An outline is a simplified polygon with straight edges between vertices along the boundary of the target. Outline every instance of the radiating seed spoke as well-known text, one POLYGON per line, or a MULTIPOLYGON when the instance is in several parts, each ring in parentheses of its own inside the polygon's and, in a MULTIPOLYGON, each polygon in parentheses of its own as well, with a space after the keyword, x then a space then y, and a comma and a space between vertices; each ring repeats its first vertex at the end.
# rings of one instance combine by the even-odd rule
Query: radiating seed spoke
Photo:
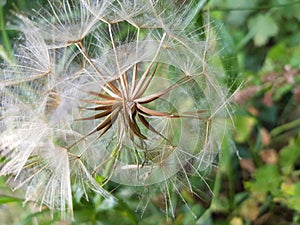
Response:
POLYGON ((113 105, 117 102, 114 100, 103 100, 105 101, 99 100, 94 100, 80 99, 81 102, 89 103, 93 104, 106 105, 113 105))
POLYGON ((158 135, 164 139, 170 144, 173 146, 170 140, 163 135, 159 132, 152 126, 150 124, 146 119, 145 117, 138 113, 139 120, 140 120, 145 127, 154 133, 158 135))
POLYGON ((111 126, 115 121, 117 117, 120 110, 120 109, 116 108, 118 109, 113 110, 97 127, 88 134, 89 135, 90 135, 96 132, 101 130, 107 126, 111 126))
POLYGON ((97 97, 109 100, 114 100, 117 98, 110 96, 100 93, 91 91, 87 92, 91 95, 93 95, 97 97))
MULTIPOLYGON (((157 63, 152 73, 148 79, 146 79, 147 77, 146 75, 145 78, 142 83, 142 80, 141 83, 141 87, 140 85, 139 89, 133 97, 134 99, 137 98, 141 97, 147 89, 157 70, 158 64, 159 63, 157 63)), ((150 70, 146 71, 148 75, 148 72, 149 74, 151 68, 148 69, 150 70)))
POLYGON ((147 137, 142 134, 138 125, 137 124, 136 119, 135 121, 135 117, 133 117, 132 121, 130 118, 128 121, 129 126, 131 130, 135 134, 140 138, 143 139, 147 139, 147 137))
POLYGON ((120 113, 122 113, 125 124, 130 131, 128 134, 130 139, 134 141, 134 134, 140 139, 143 140, 147 139, 146 135, 142 134, 140 127, 136 120, 138 118, 142 125, 152 132, 158 135, 168 142, 172 146, 173 146, 170 140, 155 129, 147 120, 144 116, 150 116, 168 118, 183 118, 202 119, 199 114, 203 114, 207 110, 200 110, 193 112, 173 113, 163 112, 147 108, 142 105, 152 102, 169 93, 169 92, 183 84, 193 80, 193 77, 185 76, 181 78, 167 88, 161 91, 142 97, 153 80, 153 78, 157 72, 158 66, 158 62, 153 69, 154 61, 152 61, 141 76, 141 78, 138 82, 138 63, 134 64, 133 69, 132 79, 130 83, 128 82, 127 71, 124 72, 116 79, 105 84, 112 93, 108 93, 106 88, 106 94, 91 91, 87 93, 99 98, 99 100, 80 100, 86 103, 95 104, 94 106, 86 107, 78 107, 83 110, 104 111, 91 116, 78 119, 76 121, 91 120, 104 118, 102 122, 87 135, 87 136, 100 131, 99 138, 110 129, 120 113))
POLYGON ((113 81, 109 82, 108 81, 108 85, 115 94, 121 97, 121 93, 119 89, 117 88, 113 82, 113 81))
POLYGON ((107 110, 105 111, 100 113, 89 117, 81 118, 75 120, 77 121, 90 120, 99 119, 108 115, 112 113, 112 110, 107 110))
POLYGON ((102 105, 104 106, 100 106, 86 107, 79 107, 81 106, 77 107, 82 110, 89 110, 93 111, 104 110, 112 110, 113 106, 114 105, 102 105))

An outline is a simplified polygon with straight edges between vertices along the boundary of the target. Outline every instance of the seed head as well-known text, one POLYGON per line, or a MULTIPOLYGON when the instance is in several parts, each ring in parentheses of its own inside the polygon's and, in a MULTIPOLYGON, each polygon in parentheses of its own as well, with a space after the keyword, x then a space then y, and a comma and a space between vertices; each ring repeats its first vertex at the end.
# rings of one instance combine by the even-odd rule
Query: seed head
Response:
POLYGON ((170 187, 180 195, 180 188, 187 186, 193 192, 190 176, 201 176, 200 172, 211 166, 219 150, 225 130, 224 122, 228 114, 226 92, 218 83, 217 78, 209 66, 210 58, 213 54, 212 33, 209 23, 205 28, 206 39, 202 40, 192 28, 192 21, 203 5, 204 1, 187 3, 180 5, 171 2, 146 0, 140 1, 87 0, 54 2, 49 0, 49 7, 35 12, 31 18, 19 15, 19 28, 23 35, 15 49, 15 65, 2 65, 0 89, 0 147, 3 160, 0 170, 0 175, 11 175, 11 185, 15 188, 24 187, 26 191, 26 201, 33 201, 64 212, 72 212, 72 186, 82 188, 87 198, 87 187, 106 197, 110 196, 103 186, 107 181, 114 181, 123 184, 163 190, 167 200, 167 208, 173 215, 174 209, 170 195, 170 187), (95 176, 102 176, 104 180, 102 184, 96 183, 95 176))

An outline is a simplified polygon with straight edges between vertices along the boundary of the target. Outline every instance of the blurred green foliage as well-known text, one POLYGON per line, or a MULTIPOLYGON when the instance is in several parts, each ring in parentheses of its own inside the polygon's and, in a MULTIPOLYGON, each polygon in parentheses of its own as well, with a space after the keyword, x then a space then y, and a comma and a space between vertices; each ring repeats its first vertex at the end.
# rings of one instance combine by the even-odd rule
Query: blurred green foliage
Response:
MULTIPOLYGON (((209 3, 211 16, 221 23, 232 39, 239 67, 239 75, 236 80, 244 83, 234 98, 236 102, 234 139, 237 150, 237 156, 232 152, 230 163, 222 161, 220 167, 225 167, 221 176, 224 185, 221 189, 217 201, 220 206, 215 208, 212 214, 213 224, 300 224, 299 202, 300 142, 300 100, 299 96, 300 84, 300 63, 299 58, 300 50, 299 33, 300 20, 299 16, 300 2, 288 0, 243 1, 227 0, 214 0, 209 3), (231 198, 228 190, 230 186, 234 186, 234 204, 226 209, 221 203, 231 198), (229 171, 229 165, 233 168, 229 171), (230 176, 234 177, 231 182, 230 176)), ((221 37, 224 32, 220 31, 221 37)))
MULTIPOLYGON (((238 225, 252 225, 274 224, 283 225, 300 224, 300 59, 300 1, 292 0, 210 0, 203 10, 209 13, 212 21, 215 26, 218 39, 219 57, 224 69, 225 80, 233 93, 241 83, 242 87, 233 98, 236 104, 234 115, 235 125, 232 139, 225 139, 222 152, 219 158, 220 167, 211 169, 211 175, 203 174, 214 191, 212 196, 200 178, 193 179, 192 183, 199 188, 199 193, 193 194, 186 190, 182 190, 182 195, 189 206, 179 201, 179 197, 174 196, 177 207, 176 218, 168 218, 160 209, 163 202, 159 193, 154 194, 146 212, 134 212, 139 204, 148 204, 146 199, 139 200, 138 191, 147 192, 146 188, 140 190, 109 183, 107 188, 111 190, 118 188, 114 193, 121 201, 116 205, 91 193, 89 202, 78 198, 74 200, 74 220, 72 224, 139 224, 150 225, 154 224, 207 225, 219 224, 238 225)), ((37 224, 64 224, 58 215, 51 215, 47 209, 33 213, 28 203, 24 208, 16 193, 11 193, 1 177, 0 182, 0 217, 3 224, 37 224)), ((16 34, 4 28, 11 17, 9 10, 26 12, 37 4, 42 4, 47 1, 7 0, 6 5, 0 9, 1 26, 0 55, 3 61, 8 59, 16 34)), ((203 25, 202 17, 197 20, 196 25, 203 25)))

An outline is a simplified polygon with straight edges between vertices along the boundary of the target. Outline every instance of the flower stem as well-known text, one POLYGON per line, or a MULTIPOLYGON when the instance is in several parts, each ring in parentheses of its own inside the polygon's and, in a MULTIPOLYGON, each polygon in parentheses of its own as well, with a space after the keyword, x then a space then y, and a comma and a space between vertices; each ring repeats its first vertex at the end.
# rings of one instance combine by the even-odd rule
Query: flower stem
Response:
POLYGON ((271 131, 271 135, 274 137, 284 132, 295 128, 299 126, 300 126, 300 119, 297 119, 293 121, 282 125, 275 128, 271 131))
POLYGON ((101 185, 103 186, 109 181, 112 174, 112 170, 114 169, 115 161, 118 160, 120 151, 120 148, 118 144, 116 144, 118 145, 114 148, 106 165, 103 173, 104 181, 101 185))
POLYGON ((228 8, 220 7, 214 7, 209 9, 202 10, 204 11, 208 11, 212 12, 217 11, 222 11, 226 12, 231 11, 253 11, 264 10, 268 10, 274 8, 282 8, 292 6, 300 3, 300 0, 296 0, 298 1, 295 1, 283 4, 279 4, 265 5, 254 7, 232 7, 228 8))
POLYGON ((5 49, 9 56, 10 58, 12 55, 12 51, 8 35, 6 31, 4 18, 3 11, 3 6, 0 5, 0 26, 1 34, 3 35, 1 35, 4 47, 5 47, 5 49))

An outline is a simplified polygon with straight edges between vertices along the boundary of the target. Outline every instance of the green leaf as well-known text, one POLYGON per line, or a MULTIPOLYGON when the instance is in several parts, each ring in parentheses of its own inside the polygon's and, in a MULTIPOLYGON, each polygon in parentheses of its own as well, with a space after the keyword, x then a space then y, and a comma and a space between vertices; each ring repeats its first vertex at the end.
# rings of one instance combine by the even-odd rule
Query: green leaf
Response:
POLYGON ((6 47, 6 50, 10 53, 11 53, 11 49, 8 35, 7 34, 5 26, 5 21, 4 17, 3 8, 5 4, 2 4, 6 2, 1 3, 0 1, 0 23, 1 37, 5 47, 6 47))
POLYGON ((251 9, 255 8, 259 3, 258 4, 258 0, 245 1, 227 0, 227 8, 238 9, 246 9, 248 8, 250 10, 233 10, 229 11, 227 20, 229 24, 235 27, 238 26, 244 26, 245 22, 252 10, 251 9))
MULTIPOLYGON (((300 53, 300 46, 298 46, 294 48, 292 53, 291 57, 287 57, 290 59, 289 65, 290 63, 291 67, 298 68, 300 67, 300 61, 299 63, 300 53)), ((300 34, 298 38, 299 40, 300 36, 300 34)))
POLYGON ((209 209, 203 214, 202 215, 198 220, 197 219, 196 225, 211 225, 213 224, 212 217, 210 210, 209 209))
POLYGON ((289 208, 297 211, 300 212, 300 182, 294 183, 296 184, 292 183, 286 182, 288 183, 283 183, 281 186, 281 194, 277 199, 277 201, 282 202, 282 203, 287 205, 289 208))
POLYGON ((282 181, 282 177, 280 175, 278 165, 266 165, 257 169, 257 170, 254 174, 254 180, 249 182, 245 183, 246 187, 250 189, 253 192, 263 193, 267 193, 269 192, 275 196, 280 192, 280 185, 282 181))
POLYGON ((45 212, 49 212, 48 210, 44 210, 44 211, 37 212, 30 214, 16 225, 26 225, 33 224, 33 219, 34 219, 40 216, 41 214, 42 216, 45 212))
POLYGON ((239 73, 239 67, 238 62, 237 55, 233 39, 232 37, 225 26, 220 26, 219 34, 218 47, 220 50, 220 57, 224 70, 225 70, 226 78, 227 85, 232 91, 233 92, 238 88, 237 77, 239 73))
POLYGON ((288 63, 287 59, 288 59, 286 50, 286 46, 284 43, 280 43, 280 44, 273 46, 269 51, 267 56, 262 70, 266 73, 271 72, 272 72, 275 70, 281 69, 283 65, 288 63))
POLYGON ((264 45, 268 42, 269 38, 273 37, 278 34, 279 29, 277 25, 273 19, 270 15, 259 14, 252 18, 250 19, 248 23, 249 32, 252 36, 254 40, 254 44, 257 46, 262 46, 264 45))
MULTIPOLYGON (((282 70, 283 65, 289 65, 293 68, 299 68, 300 66, 299 57, 300 59, 300 46, 293 47, 289 47, 288 45, 283 42, 273 46, 269 51, 266 58, 262 71, 264 72, 262 73, 274 72, 272 71, 282 70)), ((298 40, 300 38, 300 34, 299 36, 298 40)))
POLYGON ((20 199, 8 196, 0 196, 0 205, 3 204, 5 204, 13 202, 21 202, 21 200, 20 199))
POLYGON ((274 100, 277 101, 281 99, 279 98, 283 98, 282 97, 293 89, 293 86, 292 85, 287 83, 288 84, 285 84, 281 86, 279 86, 275 93, 273 97, 274 100))
POLYGON ((300 183, 298 183, 300 182, 296 183, 294 187, 295 187, 295 192, 293 196, 292 194, 292 196, 288 198, 288 205, 291 209, 298 210, 296 211, 300 212, 300 183))
POLYGON ((248 138, 252 130, 252 129, 256 123, 256 119, 252 117, 248 116, 237 116, 235 119, 235 124, 236 128, 235 139, 238 143, 242 143, 246 141, 248 138))
POLYGON ((299 160, 300 154, 300 145, 299 141, 300 139, 299 136, 297 140, 293 139, 289 142, 289 145, 284 148, 280 151, 279 158, 279 163, 284 174, 290 174, 293 170, 295 163, 299 160))
POLYGON ((13 63, 11 59, 9 58, 9 54, 8 53, 3 46, 4 45, 0 45, 0 58, 2 58, 2 59, 10 64, 12 64, 13 63))
POLYGON ((97 208, 97 212, 99 209, 99 211, 104 210, 110 210, 114 208, 118 203, 115 198, 111 197, 109 198, 105 198, 97 208))

